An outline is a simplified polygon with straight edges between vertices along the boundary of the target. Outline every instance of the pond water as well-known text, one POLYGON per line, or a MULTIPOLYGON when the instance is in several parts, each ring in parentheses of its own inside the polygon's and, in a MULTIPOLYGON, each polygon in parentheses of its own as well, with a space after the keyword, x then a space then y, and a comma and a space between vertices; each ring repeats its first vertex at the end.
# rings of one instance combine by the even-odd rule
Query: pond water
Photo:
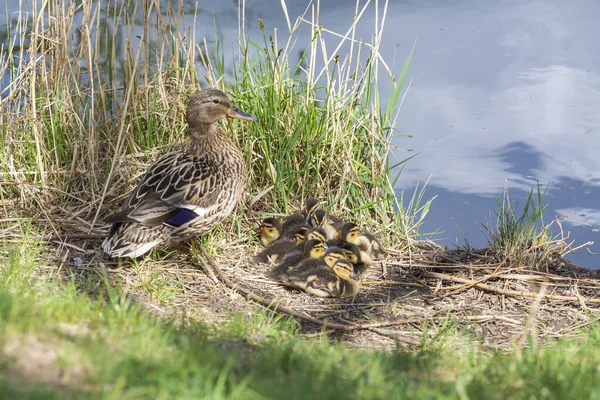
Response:
MULTIPOLYGON (((396 60, 395 69, 398 75, 416 39, 417 43, 408 76, 412 81, 398 120, 396 144, 401 148, 392 157, 399 160, 416 154, 405 166, 395 189, 410 194, 417 185, 428 181, 425 198, 436 197, 421 232, 442 231, 432 238, 443 246, 464 245, 463 233, 474 248, 487 244, 480 225, 497 206, 496 200, 508 179, 511 199, 523 205, 528 191, 537 183, 547 186, 545 220, 573 213, 562 225, 576 244, 600 240, 600 163, 597 159, 597 150, 600 145, 600 55, 596 41, 600 34, 600 3, 594 0, 564 1, 555 0, 507 1, 460 0, 449 2, 442 0, 420 1, 390 1, 381 50, 386 61, 396 60)), ((196 28, 199 38, 214 34, 213 13, 224 44, 234 46, 237 35, 237 5, 229 1, 215 7, 215 2, 199 1, 201 12, 196 28)), ((280 0, 246 0, 247 36, 259 37, 257 19, 262 19, 268 32, 275 27, 287 31, 280 0)), ((355 4, 346 0, 321 0, 320 25, 341 33, 350 26, 355 4)), ((590 268, 600 268, 600 256, 585 250, 567 256, 575 263, 590 268)), ((363 38, 371 37, 374 15, 368 12, 357 28, 363 38)), ((287 1, 287 9, 292 20, 304 11, 309 1, 287 1)), ((18 1, 7 4, 9 15, 18 11, 18 1)), ((4 7, 0 12, 0 21, 6 21, 4 7)), ((600 252, 597 244, 588 248, 593 252, 600 252)))

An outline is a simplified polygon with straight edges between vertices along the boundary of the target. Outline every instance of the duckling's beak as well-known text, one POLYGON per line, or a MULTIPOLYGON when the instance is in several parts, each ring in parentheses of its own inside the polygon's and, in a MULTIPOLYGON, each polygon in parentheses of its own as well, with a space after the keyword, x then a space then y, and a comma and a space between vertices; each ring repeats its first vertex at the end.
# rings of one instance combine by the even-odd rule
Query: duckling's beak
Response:
POLYGON ((359 281, 359 276, 355 273, 357 272, 352 271, 354 272, 351 272, 349 276, 353 279, 359 281))
POLYGON ((249 121, 256 121, 257 117, 251 114, 245 112, 241 110, 236 107, 232 107, 229 112, 226 113, 227 117, 232 118, 249 121))

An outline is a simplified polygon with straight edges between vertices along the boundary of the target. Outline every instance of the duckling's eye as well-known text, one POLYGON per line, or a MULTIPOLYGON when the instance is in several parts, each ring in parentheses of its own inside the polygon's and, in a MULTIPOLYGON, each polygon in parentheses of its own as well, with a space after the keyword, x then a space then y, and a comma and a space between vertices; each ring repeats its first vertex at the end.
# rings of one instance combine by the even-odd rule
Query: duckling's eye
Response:
POLYGON ((215 99, 214 101, 213 99, 213 103, 218 104, 220 104, 219 100, 215 99))

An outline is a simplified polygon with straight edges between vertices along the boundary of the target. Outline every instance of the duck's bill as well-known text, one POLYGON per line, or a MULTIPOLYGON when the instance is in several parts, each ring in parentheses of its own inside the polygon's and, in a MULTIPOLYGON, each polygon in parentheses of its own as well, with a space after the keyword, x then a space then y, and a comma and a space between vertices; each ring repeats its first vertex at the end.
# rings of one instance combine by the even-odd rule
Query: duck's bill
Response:
POLYGON ((257 117, 251 114, 245 112, 241 110, 236 107, 233 107, 227 114, 226 113, 227 117, 232 118, 249 121, 256 121, 257 117))
POLYGON ((350 272, 350 277, 355 280, 359 281, 359 276, 355 273, 357 272, 352 272, 351 274, 350 272))

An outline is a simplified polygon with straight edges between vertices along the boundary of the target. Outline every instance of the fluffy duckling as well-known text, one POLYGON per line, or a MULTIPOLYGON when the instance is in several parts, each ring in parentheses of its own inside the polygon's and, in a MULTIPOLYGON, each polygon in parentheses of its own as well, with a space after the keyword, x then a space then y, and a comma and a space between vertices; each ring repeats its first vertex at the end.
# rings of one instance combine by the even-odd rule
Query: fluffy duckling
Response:
POLYGON ((307 259, 297 268, 293 269, 279 279, 285 285, 303 290, 308 293, 320 297, 354 297, 358 292, 360 287, 358 278, 351 263, 347 260, 343 258, 333 258, 330 260, 335 260, 331 266, 326 263, 325 259, 307 259))
POLYGON ((307 236, 307 240, 317 239, 325 243, 327 241, 327 237, 325 231, 320 227, 314 227, 308 232, 307 236))
POLYGON ((256 230, 263 245, 266 246, 280 237, 282 230, 282 226, 277 218, 267 218, 262 221, 260 225, 256 230))
POLYGON ((326 246, 332 247, 336 246, 342 249, 345 257, 348 260, 353 264, 355 271, 361 279, 363 278, 369 265, 371 265, 372 261, 368 253, 360 249, 355 245, 344 240, 338 239, 334 239, 326 242, 326 246))
POLYGON ((293 225, 288 227, 284 231, 282 227, 282 233, 280 237, 282 239, 288 239, 293 240, 296 244, 300 244, 304 243, 309 232, 310 228, 307 224, 301 224, 297 225, 293 225))
POLYGON ((345 223, 340 231, 340 238, 356 245, 360 249, 367 253, 374 259, 379 259, 384 257, 386 253, 378 240, 373 235, 366 231, 361 230, 359 226, 353 223, 345 223))
POLYGON ((306 240, 306 237, 308 233, 308 227, 295 225, 297 226, 290 227, 286 232, 282 234, 275 240, 271 242, 255 257, 255 261, 263 263, 268 263, 269 261, 277 263, 290 253, 302 248, 302 246, 306 240))
POLYGON ((336 239, 340 237, 340 230, 344 224, 344 221, 333 215, 328 213, 321 209, 315 210, 311 219, 311 224, 314 226, 320 226, 325 232, 328 239, 336 239))
POLYGON ((261 263, 277 263, 281 261, 285 256, 291 252, 296 251, 298 244, 291 239, 285 238, 281 238, 271 243, 267 246, 258 254, 254 258, 255 261, 261 263))
POLYGON ((310 228, 310 226, 306 223, 305 218, 303 215, 299 214, 292 214, 287 217, 284 220, 282 224, 282 232, 285 232, 291 228, 298 225, 306 226, 310 228))
POLYGON ((325 244, 319 240, 312 239, 305 242, 302 247, 298 246, 296 250, 291 252, 282 259, 284 260, 274 268, 269 271, 268 275, 273 279, 278 280, 287 273, 288 273, 300 264, 304 259, 318 259, 322 257, 326 251, 325 244))
POLYGON ((307 223, 311 223, 311 220, 314 213, 319 207, 320 201, 317 199, 313 197, 309 197, 306 201, 304 211, 303 209, 302 213, 307 223))

